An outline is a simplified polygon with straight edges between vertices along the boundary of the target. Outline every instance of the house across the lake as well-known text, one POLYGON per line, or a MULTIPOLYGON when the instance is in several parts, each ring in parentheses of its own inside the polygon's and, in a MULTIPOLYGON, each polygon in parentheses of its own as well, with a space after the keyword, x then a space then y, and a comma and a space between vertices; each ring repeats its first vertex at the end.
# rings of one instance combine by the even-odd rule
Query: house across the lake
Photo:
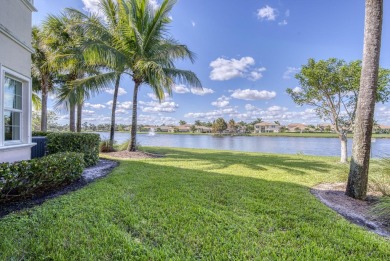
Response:
POLYGON ((31 141, 31 56, 33 52, 31 44, 32 18, 32 12, 36 11, 33 5, 33 0, 1 0, 0 3, 0 162, 9 162, 30 159, 31 153, 31 148, 34 144, 31 141))
POLYGON ((291 132, 303 132, 307 127, 307 125, 299 123, 294 123, 287 125, 288 131, 291 132))
POLYGON ((275 132, 279 132, 281 127, 279 124, 266 122, 262 122, 260 123, 256 123, 254 126, 254 132, 257 133, 266 133, 275 132))

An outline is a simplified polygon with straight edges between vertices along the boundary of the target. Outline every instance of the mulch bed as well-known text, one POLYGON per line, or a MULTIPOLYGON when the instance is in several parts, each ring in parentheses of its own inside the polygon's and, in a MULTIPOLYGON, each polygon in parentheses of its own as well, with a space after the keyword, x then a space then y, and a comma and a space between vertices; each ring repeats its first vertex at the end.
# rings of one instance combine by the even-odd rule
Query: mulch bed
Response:
POLYGON ((311 193, 316 196, 319 200, 351 222, 367 229, 382 236, 390 237, 390 225, 383 220, 381 220, 371 212, 373 206, 379 199, 374 195, 368 195, 366 200, 359 200, 351 198, 345 195, 346 183, 323 183, 325 184, 320 184, 311 189, 311 193))
POLYGON ((24 210, 42 204, 47 200, 66 194, 70 192, 75 191, 83 187, 97 179, 105 176, 112 172, 112 171, 119 163, 115 161, 111 160, 104 159, 100 159, 97 165, 90 167, 85 169, 80 179, 64 187, 35 196, 32 198, 21 201, 7 203, 3 205, 0 205, 0 218, 12 212, 24 210))

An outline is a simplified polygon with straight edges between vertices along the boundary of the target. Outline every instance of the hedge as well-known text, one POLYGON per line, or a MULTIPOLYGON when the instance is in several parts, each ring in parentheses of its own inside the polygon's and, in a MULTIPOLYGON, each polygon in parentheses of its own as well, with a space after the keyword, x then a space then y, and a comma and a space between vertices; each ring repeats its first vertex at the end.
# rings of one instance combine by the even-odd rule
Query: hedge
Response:
POLYGON ((87 133, 49 133, 47 136, 47 146, 49 154, 52 154, 60 152, 78 152, 84 154, 84 160, 87 167, 91 166, 96 165, 99 159, 99 148, 100 138, 99 134, 87 133))
POLYGON ((46 136, 51 132, 39 131, 32 131, 32 135, 33 137, 36 136, 46 136))
POLYGON ((62 185, 67 184, 80 178, 84 168, 84 156, 82 153, 68 152, 54 154, 40 158, 12 163, 0 163, 0 203, 17 199, 29 197, 45 192, 51 189, 56 188, 62 185))

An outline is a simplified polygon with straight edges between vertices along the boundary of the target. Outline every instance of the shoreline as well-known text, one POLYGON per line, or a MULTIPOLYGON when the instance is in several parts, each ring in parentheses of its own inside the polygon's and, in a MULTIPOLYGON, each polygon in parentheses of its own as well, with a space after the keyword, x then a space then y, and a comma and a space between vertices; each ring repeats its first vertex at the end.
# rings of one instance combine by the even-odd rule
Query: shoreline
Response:
MULTIPOLYGON (((290 132, 284 133, 268 133, 256 134, 252 133, 242 134, 231 134, 227 133, 223 134, 209 133, 197 133, 183 132, 179 133, 161 132, 155 132, 155 134, 170 135, 203 135, 229 137, 241 136, 254 137, 288 137, 297 138, 295 137, 302 138, 338 138, 338 135, 333 133, 294 133, 290 132)), ((372 138, 379 139, 390 139, 390 134, 373 134, 372 138)), ((115 133, 129 133, 131 132, 125 131, 116 131, 115 133)), ((95 133, 104 133, 110 131, 95 131, 95 133)), ((137 132, 137 134, 149 134, 149 132, 137 132)), ((348 138, 353 138, 354 135, 348 134, 348 138)), ((85 131, 88 132, 90 131, 85 131)))

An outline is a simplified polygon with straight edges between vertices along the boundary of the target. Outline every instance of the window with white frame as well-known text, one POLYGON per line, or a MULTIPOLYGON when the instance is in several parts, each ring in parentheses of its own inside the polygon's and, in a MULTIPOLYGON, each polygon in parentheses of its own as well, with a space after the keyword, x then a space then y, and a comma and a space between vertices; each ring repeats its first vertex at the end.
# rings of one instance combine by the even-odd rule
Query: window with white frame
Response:
POLYGON ((15 146, 19 146, 24 144, 29 145, 31 142, 31 118, 30 120, 31 112, 31 79, 21 74, 0 65, 0 123, 0 150, 15 146))
POLYGON ((4 142, 13 141, 21 141, 21 134, 22 116, 23 110, 22 106, 23 90, 23 83, 5 74, 4 81, 4 102, 3 115, 4 119, 3 123, 4 133, 4 142))

